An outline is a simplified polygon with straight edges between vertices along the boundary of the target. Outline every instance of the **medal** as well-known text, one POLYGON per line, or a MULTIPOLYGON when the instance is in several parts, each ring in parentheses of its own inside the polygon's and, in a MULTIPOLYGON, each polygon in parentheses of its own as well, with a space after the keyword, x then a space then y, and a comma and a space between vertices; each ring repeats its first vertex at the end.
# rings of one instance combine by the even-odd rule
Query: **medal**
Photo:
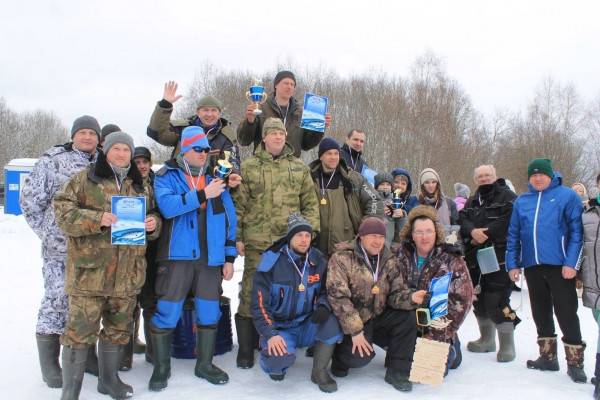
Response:
POLYGON ((377 262, 375 270, 373 271, 369 258, 366 251, 365 250, 361 244, 361 248, 363 252, 364 259, 367 265, 370 269, 372 273, 373 277, 374 286, 372 287, 371 292, 373 295, 377 295, 380 293, 380 289, 377 283, 379 271, 379 264, 380 258, 378 253, 377 258, 377 262))
POLYGON ((327 205, 327 201, 325 197, 323 197, 320 202, 321 205, 327 205))
POLYGON ((323 178, 323 174, 321 172, 321 188, 320 190, 322 195, 322 199, 320 200, 320 204, 323 205, 327 205, 327 201, 326 197, 327 189, 333 178, 335 174, 335 171, 333 171, 326 185, 323 178))
POLYGON ((304 287, 303 283, 301 283, 298 285, 298 289, 300 292, 304 292, 305 290, 305 285, 304 287))
POLYGON ((286 247, 287 254, 289 259, 296 270, 300 278, 300 282, 298 286, 298 291, 302 293, 303 292, 305 292, 306 288, 304 284, 303 285, 304 276, 307 264, 308 264, 308 254, 307 252, 306 256, 302 270, 300 270, 294 261, 294 260, 290 254, 289 250, 289 246, 287 249, 286 247))
POLYGON ((379 294, 380 292, 380 287, 379 289, 378 285, 374 285, 372 288, 371 293, 375 295, 379 294))

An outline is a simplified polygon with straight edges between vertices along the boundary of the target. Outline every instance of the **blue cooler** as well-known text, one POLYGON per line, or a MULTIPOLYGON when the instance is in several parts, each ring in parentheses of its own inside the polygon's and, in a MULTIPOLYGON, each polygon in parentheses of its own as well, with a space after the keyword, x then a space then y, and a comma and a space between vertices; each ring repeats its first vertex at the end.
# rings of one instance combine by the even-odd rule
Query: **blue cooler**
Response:
POLYGON ((5 188, 5 200, 4 213, 9 214, 18 215, 22 214, 19 203, 20 195, 25 178, 29 175, 38 159, 14 159, 4 166, 5 188))

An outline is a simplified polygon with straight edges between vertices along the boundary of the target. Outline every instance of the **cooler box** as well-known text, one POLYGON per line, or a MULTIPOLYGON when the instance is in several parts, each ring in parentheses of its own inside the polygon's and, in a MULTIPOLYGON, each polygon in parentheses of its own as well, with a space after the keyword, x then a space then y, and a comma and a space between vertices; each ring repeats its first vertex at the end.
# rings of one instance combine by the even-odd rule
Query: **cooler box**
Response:
POLYGON ((4 166, 5 188, 5 200, 4 213, 7 214, 19 215, 22 213, 20 208, 19 201, 22 188, 25 179, 33 169, 33 167, 37 161, 37 159, 14 159, 4 166))

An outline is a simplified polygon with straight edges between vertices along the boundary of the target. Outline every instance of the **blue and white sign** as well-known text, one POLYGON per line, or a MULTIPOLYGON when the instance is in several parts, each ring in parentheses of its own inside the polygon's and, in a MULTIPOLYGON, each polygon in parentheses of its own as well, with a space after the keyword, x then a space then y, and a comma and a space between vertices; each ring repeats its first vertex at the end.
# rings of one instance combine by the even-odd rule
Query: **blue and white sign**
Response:
POLYGON ((328 98, 309 93, 305 93, 304 100, 303 111, 300 126, 301 128, 319 132, 325 132, 325 115, 327 112, 328 102, 328 98))
POLYGON ((432 320, 440 318, 448 314, 448 294, 450 283, 451 283, 452 273, 450 272, 442 276, 432 279, 430 284, 429 291, 431 294, 430 306, 429 306, 431 318, 432 320))
POLYGON ((111 225, 111 244, 116 245, 146 245, 145 221, 146 209, 146 197, 113 196, 111 200, 111 211, 117 218, 117 222, 111 225))

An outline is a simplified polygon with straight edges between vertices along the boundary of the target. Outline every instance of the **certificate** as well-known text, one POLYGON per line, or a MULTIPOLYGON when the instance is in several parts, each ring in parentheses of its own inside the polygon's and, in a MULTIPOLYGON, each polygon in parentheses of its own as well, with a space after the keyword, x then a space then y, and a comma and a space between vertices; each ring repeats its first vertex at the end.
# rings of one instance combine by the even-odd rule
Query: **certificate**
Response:
POLYGON ((328 98, 309 93, 305 93, 304 100, 303 111, 300 126, 301 128, 318 132, 325 132, 325 115, 327 112, 328 102, 328 98))
POLYGON ((440 318, 448 314, 448 293, 452 275, 453 274, 450 272, 442 276, 432 279, 430 284, 429 291, 431 294, 430 306, 429 306, 431 318, 432 320, 440 318))
POLYGON ((112 196, 111 203, 111 212, 117 217, 117 221, 111 227, 111 244, 116 245, 146 245, 145 221, 146 211, 146 197, 140 197, 118 196, 112 196))

